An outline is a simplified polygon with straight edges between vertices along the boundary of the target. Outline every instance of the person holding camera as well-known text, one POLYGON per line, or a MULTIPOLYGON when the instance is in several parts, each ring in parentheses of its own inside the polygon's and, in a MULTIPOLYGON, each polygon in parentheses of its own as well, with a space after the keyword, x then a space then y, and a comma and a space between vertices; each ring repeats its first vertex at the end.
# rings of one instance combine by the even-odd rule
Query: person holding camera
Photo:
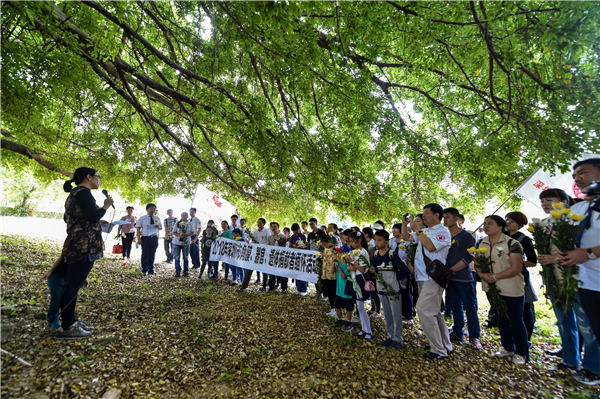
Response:
POLYGON ((578 327, 584 341, 584 353, 581 370, 577 372, 575 378, 578 382, 588 385, 600 385, 600 238, 600 158, 590 158, 577 162, 573 167, 573 177, 576 185, 586 196, 585 200, 576 204, 571 207, 572 212, 584 216, 580 223, 582 230, 575 240, 576 249, 564 253, 560 253, 558 259, 561 264, 568 266, 578 265, 579 269, 579 276, 580 284, 575 305, 578 327))
POLYGON ((428 227, 416 232, 409 233, 407 228, 408 222, 406 215, 403 216, 402 231, 402 238, 406 241, 416 242, 418 244, 415 259, 416 279, 419 290, 419 296, 416 306, 417 313, 425 334, 430 344, 430 351, 425 357, 432 359, 441 360, 447 358, 449 352, 453 352, 453 347, 450 341, 448 329, 440 308, 444 288, 431 278, 427 272, 427 264, 436 260, 445 263, 448 255, 452 239, 449 230, 442 225, 443 209, 439 204, 432 203, 424 207, 423 218, 425 223, 428 227))
POLYGON ((65 203, 64 219, 67 225, 67 237, 64 243, 61 257, 66 266, 64 277, 65 282, 60 300, 62 331, 57 332, 55 337, 59 339, 79 339, 88 337, 94 330, 76 318, 75 309, 79 290, 86 279, 93 266, 94 262, 103 256, 103 242, 101 234, 101 224, 107 223, 100 220, 108 208, 113 205, 113 197, 107 196, 102 207, 98 207, 90 190, 99 188, 100 182, 100 177, 95 169, 84 167, 76 169, 71 180, 65 182, 63 188, 69 195, 65 203), (76 183, 76 187, 72 188, 72 183, 76 183))

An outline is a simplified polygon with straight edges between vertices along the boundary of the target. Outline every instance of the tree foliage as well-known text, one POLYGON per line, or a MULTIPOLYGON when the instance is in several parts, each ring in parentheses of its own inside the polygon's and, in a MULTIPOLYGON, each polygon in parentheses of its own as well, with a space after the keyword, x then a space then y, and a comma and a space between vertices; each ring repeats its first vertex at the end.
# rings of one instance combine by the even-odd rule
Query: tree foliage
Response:
POLYGON ((538 166, 565 166, 583 151, 598 151, 600 59, 599 33, 600 7, 588 2, 330 2, 4 2, 2 8, 2 129, 4 162, 14 163, 24 154, 38 162, 49 176, 85 164, 100 168, 107 187, 119 187, 126 196, 147 200, 159 193, 190 192, 197 181, 223 194, 248 214, 266 213, 294 218, 329 208, 359 220, 398 217, 398 213, 434 200, 474 211, 493 195, 505 196, 538 166), (28 148, 30 155, 7 147, 12 143, 28 148))

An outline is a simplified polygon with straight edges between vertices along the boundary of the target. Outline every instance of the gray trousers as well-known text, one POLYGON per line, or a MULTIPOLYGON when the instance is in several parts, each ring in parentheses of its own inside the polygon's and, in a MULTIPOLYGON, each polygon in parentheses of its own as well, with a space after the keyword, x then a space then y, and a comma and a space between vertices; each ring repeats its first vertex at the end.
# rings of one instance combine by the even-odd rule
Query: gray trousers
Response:
POLYGON ((420 323, 427 338, 430 344, 430 351, 441 356, 447 356, 449 351, 453 350, 449 337, 448 329, 441 311, 441 302, 444 289, 433 280, 431 279, 426 281, 418 281, 419 295, 416 308, 420 323))
POLYGON ((402 330, 403 330, 402 313, 402 302, 400 293, 397 297, 388 298, 388 296, 380 293, 379 295, 383 309, 387 333, 387 337, 398 343, 403 343, 402 330))

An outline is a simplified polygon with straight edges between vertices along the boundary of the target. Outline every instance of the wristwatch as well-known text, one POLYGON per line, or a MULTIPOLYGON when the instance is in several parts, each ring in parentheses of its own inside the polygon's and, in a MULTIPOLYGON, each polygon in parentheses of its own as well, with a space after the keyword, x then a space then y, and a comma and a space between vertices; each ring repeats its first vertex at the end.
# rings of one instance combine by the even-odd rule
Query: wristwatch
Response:
POLYGON ((598 258, 598 256, 593 252, 592 248, 587 248, 586 251, 588 255, 588 259, 590 260, 594 260, 598 258))

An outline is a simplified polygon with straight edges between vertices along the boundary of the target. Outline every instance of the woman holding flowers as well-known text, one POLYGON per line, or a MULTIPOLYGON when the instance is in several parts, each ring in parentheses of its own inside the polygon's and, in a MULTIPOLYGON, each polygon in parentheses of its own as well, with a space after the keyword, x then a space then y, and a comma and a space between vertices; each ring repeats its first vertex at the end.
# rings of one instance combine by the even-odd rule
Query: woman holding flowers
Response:
POLYGON ((506 232, 509 237, 519 241, 523 249, 524 254, 523 259, 523 274, 525 281, 525 292, 524 321, 527 329, 528 337, 530 343, 535 325, 536 318, 535 313, 534 302, 538 300, 535 290, 531 283, 528 268, 533 267, 537 265, 537 257, 532 240, 519 230, 528 224, 528 219, 524 213, 516 211, 510 212, 505 216, 506 226, 506 232))
MULTIPOLYGON (((503 233, 506 223, 504 219, 496 215, 490 215, 485 218, 484 225, 484 231, 488 236, 482 240, 477 251, 484 255, 484 259, 480 257, 475 257, 476 270, 482 281, 483 290, 487 292, 489 301, 499 301, 493 304, 499 313, 499 327, 503 349, 494 355, 498 357, 511 357, 515 364, 522 365, 527 362, 529 349, 527 338, 527 332, 523 318, 525 281, 522 273, 523 261, 522 255, 523 251, 518 241, 512 239, 503 233), (497 291, 499 295, 495 297, 488 295, 493 291, 497 291)), ((476 252, 473 247, 470 252, 476 252)))

